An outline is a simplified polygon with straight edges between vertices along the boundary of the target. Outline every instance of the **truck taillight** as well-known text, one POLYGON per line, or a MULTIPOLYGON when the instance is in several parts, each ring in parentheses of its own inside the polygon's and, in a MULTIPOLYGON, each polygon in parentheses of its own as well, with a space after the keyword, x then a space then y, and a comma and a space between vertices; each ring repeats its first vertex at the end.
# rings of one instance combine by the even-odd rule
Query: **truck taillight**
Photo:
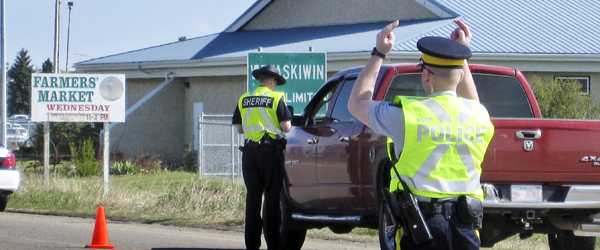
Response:
POLYGON ((16 163, 14 155, 12 152, 9 152, 2 163, 1 168, 16 168, 16 163))

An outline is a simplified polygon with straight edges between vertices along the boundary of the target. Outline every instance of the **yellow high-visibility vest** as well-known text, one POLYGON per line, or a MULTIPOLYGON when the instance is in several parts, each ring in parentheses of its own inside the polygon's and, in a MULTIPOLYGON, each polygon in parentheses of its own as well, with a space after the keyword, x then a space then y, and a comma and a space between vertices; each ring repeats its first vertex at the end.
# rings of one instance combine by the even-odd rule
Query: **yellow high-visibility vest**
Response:
POLYGON ((396 96, 393 103, 401 103, 405 120, 405 136, 403 149, 395 168, 398 172, 391 170, 392 179, 390 185, 390 193, 402 188, 399 179, 403 180, 415 195, 432 198, 445 198, 466 195, 476 197, 483 200, 483 191, 480 186, 481 165, 488 146, 493 136, 494 128, 487 111, 479 102, 450 95, 442 95, 434 97, 416 97, 396 96))
POLYGON ((274 138, 278 135, 284 137, 277 116, 277 111, 280 100, 284 97, 284 93, 272 91, 269 88, 261 86, 251 93, 246 93, 240 97, 238 104, 242 119, 242 123, 245 139, 251 139, 254 141, 258 141, 266 134, 274 138))

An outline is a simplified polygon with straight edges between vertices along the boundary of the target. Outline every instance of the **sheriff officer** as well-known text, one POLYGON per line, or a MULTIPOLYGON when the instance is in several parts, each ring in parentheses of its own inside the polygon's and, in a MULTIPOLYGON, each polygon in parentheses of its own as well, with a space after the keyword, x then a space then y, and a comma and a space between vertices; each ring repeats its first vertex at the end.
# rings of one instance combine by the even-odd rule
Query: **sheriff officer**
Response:
POLYGON ((379 70, 387 53, 391 51, 395 38, 393 31, 400 22, 395 21, 384 28, 377 36, 377 42, 369 61, 360 74, 353 88, 348 106, 350 111, 355 117, 378 133, 382 133, 392 139, 396 145, 394 155, 399 158, 391 172, 392 176, 390 187, 392 193, 407 187, 418 199, 418 206, 431 233, 432 239, 417 243, 401 229, 394 237, 400 249, 479 249, 480 242, 474 226, 481 221, 483 193, 480 185, 481 163, 493 134, 494 129, 487 111, 479 102, 478 94, 466 60, 471 57, 471 51, 467 46, 471 40, 472 34, 463 22, 456 20, 458 27, 451 33, 451 39, 439 37, 426 37, 419 40, 417 46, 422 53, 422 85, 428 96, 424 98, 400 96, 396 97, 394 103, 378 102, 371 99, 379 70), (465 215, 458 211, 466 211, 465 215))
POLYGON ((278 249, 280 242, 279 228, 281 223, 280 206, 280 191, 282 187, 284 160, 283 152, 285 145, 284 133, 291 129, 291 115, 285 102, 284 93, 275 91, 276 87, 286 83, 285 78, 281 76, 278 69, 271 64, 252 71, 252 76, 258 80, 260 85, 255 91, 247 93, 241 96, 233 116, 232 123, 236 126, 238 133, 244 134, 245 138, 242 161, 243 175, 247 191, 246 201, 245 232, 245 242, 247 250, 258 250, 261 245, 261 232, 264 220, 265 239, 269 250, 278 249), (261 203, 264 192, 264 200, 263 221, 261 217, 261 203))

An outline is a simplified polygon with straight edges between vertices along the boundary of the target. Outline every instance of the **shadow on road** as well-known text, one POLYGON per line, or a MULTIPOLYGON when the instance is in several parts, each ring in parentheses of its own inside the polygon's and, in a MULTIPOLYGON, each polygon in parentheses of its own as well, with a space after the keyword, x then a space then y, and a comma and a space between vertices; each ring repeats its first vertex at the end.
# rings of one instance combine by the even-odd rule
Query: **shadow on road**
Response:
POLYGON ((150 250, 246 250, 244 249, 226 249, 208 248, 153 248, 150 250))

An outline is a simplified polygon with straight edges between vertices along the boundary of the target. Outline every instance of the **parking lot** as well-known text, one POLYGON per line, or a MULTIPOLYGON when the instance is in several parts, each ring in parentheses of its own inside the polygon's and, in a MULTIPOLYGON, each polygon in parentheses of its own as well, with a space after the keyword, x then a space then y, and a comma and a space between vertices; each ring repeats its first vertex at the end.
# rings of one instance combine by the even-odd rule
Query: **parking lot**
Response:
POLYGON ((7 142, 10 147, 20 147, 24 145, 31 146, 32 142, 30 139, 34 134, 37 123, 30 121, 30 117, 27 115, 14 115, 7 118, 6 127, 7 138, 7 142))

